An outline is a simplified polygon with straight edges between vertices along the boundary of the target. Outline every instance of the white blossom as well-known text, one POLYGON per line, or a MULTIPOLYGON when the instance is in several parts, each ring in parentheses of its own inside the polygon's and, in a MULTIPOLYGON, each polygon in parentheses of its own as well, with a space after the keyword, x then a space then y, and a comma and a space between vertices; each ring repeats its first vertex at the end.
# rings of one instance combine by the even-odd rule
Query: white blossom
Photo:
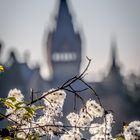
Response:
POLYGON ((87 112, 94 118, 98 117, 102 117, 104 113, 104 110, 95 100, 91 100, 91 99, 87 101, 86 104, 87 112))
POLYGON ((111 132, 112 128, 112 123, 114 123, 113 116, 111 113, 109 113, 105 115, 104 122, 102 124, 96 123, 91 124, 91 125, 89 130, 90 134, 94 135, 91 137, 91 140, 95 140, 93 139, 98 140, 103 140, 107 139, 111 140, 112 138, 111 132))
POLYGON ((23 101, 24 97, 20 90, 19 90, 15 88, 16 89, 11 89, 8 94, 8 98, 11 97, 13 97, 19 102, 23 101))
POLYGON ((93 119, 92 118, 87 112, 83 111, 83 108, 81 112, 80 110, 79 119, 77 123, 77 126, 81 127, 85 127, 89 125, 93 119))
POLYGON ((48 116, 42 115, 44 116, 41 116, 37 119, 36 124, 40 124, 38 125, 42 126, 46 125, 49 121, 53 121, 49 119, 51 118, 46 117, 48 116))
POLYGON ((48 135, 52 137, 56 134, 59 134, 62 130, 63 123, 62 122, 58 122, 54 120, 55 121, 49 121, 46 119, 44 118, 46 117, 41 117, 41 119, 35 123, 37 124, 33 125, 36 126, 35 131, 41 135, 48 135), (43 122, 44 120, 44 124, 43 122), (40 121, 42 122, 39 122, 40 121))
POLYGON ((44 112, 45 114, 54 117, 52 116, 57 116, 62 114, 62 112, 64 101, 66 97, 66 94, 64 90, 61 90, 55 91, 55 89, 53 89, 47 92, 48 93, 43 93, 43 96, 46 95, 44 99, 44 103, 46 108, 45 107, 44 112), (53 92, 54 91, 56 92, 53 92), (50 93, 51 92, 53 93, 50 93))
POLYGON ((74 112, 69 114, 66 118, 67 118, 72 126, 81 127, 81 129, 84 129, 84 127, 87 127, 91 122, 93 120, 91 116, 87 113, 85 108, 82 108, 79 113, 79 114, 74 113, 74 112))
MULTIPOLYGON (((16 122, 15 129, 17 125, 17 127, 19 131, 16 132, 15 136, 20 139, 25 139, 30 140, 31 136, 34 139, 36 135, 40 136, 44 135, 48 135, 51 139, 52 138, 56 135, 61 134, 60 139, 61 140, 81 140, 83 137, 81 130, 89 130, 89 133, 93 136, 91 136, 90 140, 115 140, 112 136, 111 132, 112 130, 112 125, 114 122, 112 113, 107 113, 106 115, 105 111, 102 106, 98 104, 95 100, 88 100, 84 106, 77 113, 73 112, 66 116, 70 124, 69 128, 69 130, 64 128, 67 126, 63 126, 62 122, 58 121, 58 118, 62 116, 62 112, 64 103, 66 96, 66 94, 64 90, 58 90, 52 89, 47 92, 43 93, 42 98, 43 96, 44 106, 43 108, 39 106, 37 109, 42 109, 41 113, 43 115, 37 118, 36 111, 36 107, 35 105, 30 105, 26 106, 24 102, 24 97, 19 89, 13 89, 9 91, 8 97, 4 102, 7 108, 6 111, 6 115, 9 115, 7 119, 11 121, 16 122), (102 123, 97 123, 95 122, 91 124, 94 120, 94 119, 99 117, 102 117, 102 123)), ((123 135, 125 138, 125 140, 139 140, 140 138, 140 121, 135 121, 128 124, 130 125, 124 126, 124 130, 123 135)))
POLYGON ((83 128, 89 126, 91 122, 92 122, 94 118, 103 116, 104 112, 104 110, 100 105, 96 103, 96 101, 90 99, 90 100, 87 101, 85 106, 82 108, 81 109, 79 113, 79 114, 74 113, 74 112, 69 114, 67 117, 67 118, 72 126, 82 127, 81 128, 81 129, 85 129, 83 128))
POLYGON ((25 131, 21 131, 17 133, 16 137, 19 139, 26 139, 27 133, 23 132, 25 131))
POLYGON ((123 132, 125 139, 130 140, 139 140, 140 138, 140 121, 134 121, 130 123, 129 124, 128 126, 124 126, 124 134, 123 132))
POLYGON ((79 115, 73 112, 71 113, 66 117, 69 121, 72 126, 76 126, 77 123, 79 119, 79 115))
POLYGON ((97 123, 93 123, 93 125, 92 123, 89 130, 90 134, 94 135, 100 132, 100 131, 104 131, 101 129, 102 125, 97 123))
POLYGON ((48 102, 51 103, 55 104, 59 104, 63 105, 64 101, 65 97, 66 99, 66 94, 64 90, 61 90, 55 91, 55 89, 52 89, 50 90, 46 93, 47 92, 43 93, 43 96, 46 95, 44 99, 44 104, 45 102, 48 106, 48 102), (51 92, 53 93, 50 93, 51 92))
POLYGON ((55 91, 55 89, 51 89, 53 90, 50 90, 42 95, 43 97, 45 94, 45 97, 43 98, 45 106, 45 108, 43 110, 43 115, 39 117, 35 123, 35 124, 37 128, 35 129, 37 133, 39 133, 41 135, 51 135, 49 136, 53 137, 55 133, 59 133, 61 131, 62 127, 62 122, 57 122, 56 119, 57 116, 61 115, 63 107, 64 101, 66 97, 66 93, 62 90, 55 91))
POLYGON ((113 140, 112 136, 110 134, 106 135, 101 134, 97 134, 93 136, 89 139, 92 140, 113 140))
MULTIPOLYGON (((24 109, 26 108, 21 108, 13 112, 11 112, 11 115, 7 118, 10 120, 12 120, 20 124, 20 123, 24 121, 23 116, 24 118, 24 115, 28 112, 24 109)), ((9 114, 8 108, 6 113, 9 114)))
POLYGON ((5 103, 7 107, 5 115, 6 113, 6 115, 10 114, 12 115, 8 116, 8 119, 11 120, 18 122, 16 123, 21 123, 21 119, 22 120, 25 113, 27 113, 27 112, 24 107, 25 107, 25 105, 23 102, 22 104, 24 97, 20 90, 19 90, 15 88, 16 89, 11 89, 8 94, 8 100, 7 98, 5 103), (16 104, 17 104, 19 103, 18 107, 19 107, 17 110, 16 104), (14 99, 16 100, 9 99, 12 97, 16 98, 14 99), (11 103, 11 106, 8 105, 11 103))
POLYGON ((82 133, 80 133, 79 129, 75 129, 77 130, 73 129, 67 132, 61 136, 60 140, 81 140, 83 136, 82 133))

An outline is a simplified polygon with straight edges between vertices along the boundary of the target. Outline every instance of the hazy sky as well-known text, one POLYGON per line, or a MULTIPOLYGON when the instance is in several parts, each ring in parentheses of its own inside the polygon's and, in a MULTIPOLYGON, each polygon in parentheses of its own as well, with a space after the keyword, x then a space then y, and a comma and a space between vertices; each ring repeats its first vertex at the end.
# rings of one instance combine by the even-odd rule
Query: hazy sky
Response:
MULTIPOLYGON (((140 62, 139 64, 140 56, 140 0, 69 0, 72 7, 72 11, 74 14, 74 22, 75 26, 79 28, 83 34, 84 40, 84 46, 85 55, 93 59, 91 67, 90 65, 89 75, 92 80, 95 80, 100 77, 108 71, 108 67, 110 59, 110 43, 112 34, 116 36, 117 43, 118 49, 118 56, 121 63, 122 69, 123 74, 127 74, 131 72, 140 73, 140 62)), ((6 56, 8 49, 15 46, 19 54, 18 56, 21 57, 25 51, 30 51, 31 53, 30 63, 34 62, 44 64, 45 58, 42 48, 42 42, 45 29, 47 32, 52 28, 56 12, 58 0, 0 0, 0 38, 5 44, 5 48, 3 56, 6 56)), ((82 66, 83 69, 85 65, 85 59, 82 66)))

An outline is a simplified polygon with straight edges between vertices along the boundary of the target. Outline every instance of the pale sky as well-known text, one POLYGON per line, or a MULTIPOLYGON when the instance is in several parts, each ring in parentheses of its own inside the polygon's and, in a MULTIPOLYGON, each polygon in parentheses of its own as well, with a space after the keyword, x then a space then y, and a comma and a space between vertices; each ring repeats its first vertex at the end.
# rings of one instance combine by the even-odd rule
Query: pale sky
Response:
MULTIPOLYGON (((102 76, 108 72, 108 68, 110 56, 110 43, 112 34, 116 36, 117 43, 118 49, 118 55, 122 68, 122 72, 125 76, 131 72, 134 72, 140 75, 140 62, 139 64, 140 56, 140 0, 69 0, 72 7, 72 13, 74 13, 74 22, 76 29, 80 29, 82 33, 84 39, 84 43, 83 47, 85 52, 85 56, 92 58, 92 63, 88 72, 89 74, 88 78, 93 81, 99 80, 102 76)), ((22 58, 25 51, 30 51, 31 54, 30 63, 39 63, 46 67, 44 64, 45 58, 42 48, 43 48, 42 43, 44 32, 44 30, 48 31, 52 28, 56 12, 57 4, 58 0, 0 0, 0 38, 4 43, 5 49, 3 55, 5 57, 9 48, 15 47, 19 54, 18 56, 22 58)), ((82 64, 82 68, 86 66, 85 59, 82 64)))

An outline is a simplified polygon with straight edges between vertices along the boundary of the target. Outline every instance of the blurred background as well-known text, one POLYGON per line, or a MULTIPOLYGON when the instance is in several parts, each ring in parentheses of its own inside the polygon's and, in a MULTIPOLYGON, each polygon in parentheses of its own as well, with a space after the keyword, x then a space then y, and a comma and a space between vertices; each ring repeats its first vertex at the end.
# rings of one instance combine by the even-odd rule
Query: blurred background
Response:
MULTIPOLYGON (((0 63, 5 66, 5 72, 0 74, 0 97, 6 97, 10 88, 20 88, 24 93, 26 98, 29 99, 29 89, 32 88, 36 91, 41 91, 56 87, 68 79, 80 73, 85 67, 87 63, 86 56, 87 56, 93 60, 89 68, 88 74, 84 79, 97 91, 105 108, 113 110, 117 124, 116 133, 118 133, 122 127, 122 122, 124 121, 128 122, 132 120, 140 119, 140 111, 139 107, 140 99, 140 54, 140 0, 108 0, 104 1, 100 0, 88 0, 84 1, 78 0, 30 0, 26 1, 12 0, 0 0, 0 63)), ((77 87, 80 88, 81 84, 77 82, 77 87)), ((74 97, 70 97, 72 101, 74 97)))

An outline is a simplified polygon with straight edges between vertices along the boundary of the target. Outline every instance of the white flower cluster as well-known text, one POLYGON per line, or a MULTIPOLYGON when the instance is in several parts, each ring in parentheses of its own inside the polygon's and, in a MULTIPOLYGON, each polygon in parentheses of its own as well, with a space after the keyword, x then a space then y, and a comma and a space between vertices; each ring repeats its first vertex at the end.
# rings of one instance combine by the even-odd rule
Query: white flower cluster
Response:
POLYGON ((61 90, 55 91, 55 89, 52 89, 46 93, 43 93, 43 96, 46 95, 44 99, 44 102, 45 106, 44 113, 46 116, 53 117, 60 115, 62 112, 64 101, 66 97, 66 92, 65 94, 64 90, 61 90), (53 92, 54 91, 56 92, 53 92))
POLYGON ((5 102, 5 104, 7 107, 6 111, 6 115, 9 115, 8 118, 9 121, 13 121, 17 123, 19 125, 19 129, 21 129, 20 131, 16 132, 16 137, 19 138, 26 139, 27 134, 29 134, 30 123, 33 119, 31 116, 31 118, 27 115, 30 115, 28 111, 28 109, 25 104, 24 101, 24 97, 20 90, 19 90, 15 88, 15 89, 10 90, 7 98, 5 102))
POLYGON ((93 119, 98 117, 102 117, 104 113, 104 109, 94 100, 91 100, 91 99, 87 101, 85 106, 80 110, 79 114, 77 114, 73 112, 68 115, 67 118, 69 121, 71 125, 71 126, 76 127, 71 130, 67 132, 63 135, 62 135, 61 139, 64 140, 68 139, 73 140, 81 140, 82 136, 81 132, 80 134, 80 129, 84 130, 85 128, 90 126, 90 124, 93 120, 93 119))
POLYGON ((111 140, 113 139, 111 134, 112 126, 113 121, 114 123, 113 119, 113 115, 110 113, 108 114, 106 114, 104 120, 105 121, 101 124, 97 123, 91 124, 91 126, 89 130, 90 134, 94 135, 91 137, 91 140, 107 140, 105 139, 111 140))
POLYGON ((47 118, 46 120, 44 116, 42 117, 40 117, 37 121, 34 126, 38 127, 34 129, 36 130, 35 131, 41 136, 46 135, 46 134, 50 136, 51 138, 55 135, 53 134, 58 134, 62 131, 63 123, 61 122, 56 122, 55 119, 53 123, 52 121, 49 122, 47 118), (44 124, 43 122, 44 120, 44 124))
POLYGON ((24 97, 20 90, 19 90, 15 88, 16 89, 11 89, 8 94, 8 99, 10 97, 14 97, 16 100, 16 102, 20 102, 23 101, 24 97))
POLYGON ((24 97, 20 90, 19 90, 15 88, 15 89, 9 91, 9 93, 7 99, 5 103, 7 107, 6 111, 6 115, 11 114, 8 118, 8 119, 12 119, 12 120, 17 122, 20 123, 21 123, 23 116, 26 112, 27 111, 23 108, 25 105, 23 102, 24 97), (18 104, 19 109, 17 111, 16 105, 18 104))
POLYGON ((33 130, 32 128, 36 128, 34 130, 34 132, 35 132, 40 135, 44 135, 49 134, 47 135, 53 136, 55 132, 56 133, 61 131, 63 125, 62 122, 57 122, 56 117, 63 113, 62 112, 64 101, 66 97, 66 93, 62 90, 57 90, 56 92, 52 92, 56 90, 54 88, 46 93, 43 93, 44 99, 43 97, 44 102, 43 115, 38 118, 37 120, 33 118, 37 117, 36 116, 35 108, 37 107, 35 105, 27 106, 25 104, 23 98, 24 100, 24 97, 20 90, 16 89, 14 89, 9 91, 9 93, 5 103, 7 107, 6 111, 6 115, 9 115, 7 120, 14 121, 18 124, 18 129, 21 129, 21 131, 17 132, 17 137, 20 138, 24 139, 28 139, 27 136, 28 135, 33 132, 33 131, 30 130, 33 130))
POLYGON ((134 121, 130 123, 129 124, 128 126, 124 126, 124 133, 123 133, 126 140, 140 140, 140 121, 134 121))
POLYGON ((63 135, 61 136, 60 140, 81 140, 83 136, 81 132, 80 133, 79 129, 73 129, 67 132, 63 135))
MULTIPOLYGON (((16 122, 13 128, 18 129, 20 130, 16 132, 15 133, 16 138, 23 139, 32 140, 30 139, 35 139, 36 135, 40 136, 44 135, 48 135, 52 138, 55 134, 60 134, 60 140, 80 140, 83 138, 83 134, 80 132, 83 130, 88 130, 91 136, 90 140, 114 140, 111 133, 112 129, 112 125, 114 122, 112 113, 107 113, 102 106, 95 101, 96 100, 91 100, 91 99, 86 102, 85 106, 80 109, 79 113, 72 112, 66 117, 71 125, 68 127, 72 129, 66 129, 62 122, 58 121, 58 118, 62 116, 62 112, 64 103, 66 97, 66 93, 62 90, 53 89, 46 92, 42 94, 44 106, 26 105, 24 101, 24 97, 20 90, 16 89, 12 89, 14 90, 10 90, 7 99, 3 101, 7 108, 6 111, 6 115, 8 116, 8 120, 13 121, 11 122, 16 122), (41 109, 42 116, 38 117, 37 118, 36 111, 37 109, 41 109), (97 117, 101 117, 102 123, 95 123, 97 122, 95 118, 99 118, 97 117)), ((132 122, 128 125, 124 126, 124 131, 122 137, 123 137, 127 140, 140 140, 140 121, 136 121, 132 122)), ((118 140, 118 138, 115 139, 118 140)))
POLYGON ((32 133, 32 131, 30 131, 31 125, 32 124, 26 121, 25 123, 25 120, 23 125, 21 122, 21 126, 18 128, 22 130, 16 132, 16 137, 19 139, 25 139, 29 140, 27 137, 27 135, 32 133))
POLYGON ((62 127, 59 127, 63 125, 62 122, 57 122, 56 117, 59 117, 57 116, 62 115, 62 112, 64 101, 66 97, 66 93, 62 90, 55 91, 55 89, 53 89, 47 92, 48 93, 43 93, 42 97, 43 96, 46 95, 44 99, 43 97, 45 108, 43 109, 43 113, 44 115, 38 118, 35 124, 40 126, 40 128, 37 128, 36 131, 41 135, 43 135, 47 133, 48 134, 52 137, 53 137, 54 133, 59 132, 61 131, 62 127))
POLYGON ((92 120, 93 122, 93 119, 98 117, 102 117, 104 113, 104 109, 97 103, 96 102, 95 100, 91 100, 91 99, 87 101, 85 107, 84 107, 80 110, 79 114, 74 113, 74 112, 69 114, 67 117, 67 118, 72 126, 83 127, 87 127, 91 122, 92 120))
POLYGON ((86 107, 88 114, 91 114, 89 115, 93 118, 99 117, 102 117, 104 113, 104 109, 97 103, 96 102, 95 100, 91 100, 91 99, 87 101, 86 106, 86 107))

